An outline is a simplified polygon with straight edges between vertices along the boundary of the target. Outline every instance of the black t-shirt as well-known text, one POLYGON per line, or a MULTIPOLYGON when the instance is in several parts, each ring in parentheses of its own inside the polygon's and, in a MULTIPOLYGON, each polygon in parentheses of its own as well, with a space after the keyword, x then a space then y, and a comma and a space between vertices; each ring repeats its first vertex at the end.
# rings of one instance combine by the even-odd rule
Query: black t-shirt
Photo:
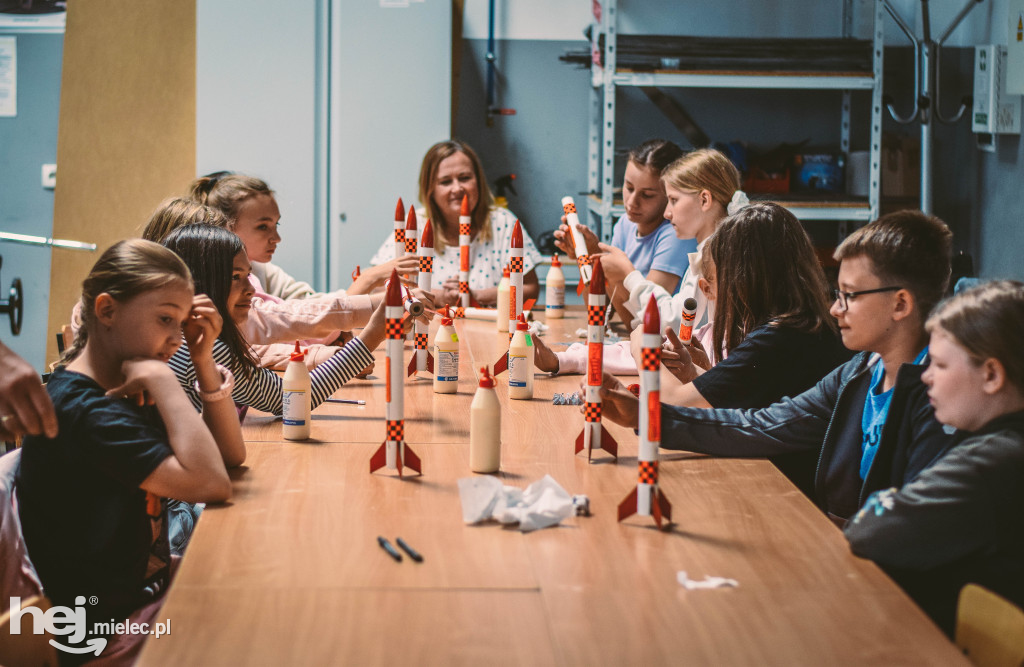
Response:
POLYGON ((75 596, 96 597, 100 606, 87 607, 89 615, 105 621, 104 615, 130 612, 166 586, 168 559, 165 501, 147 495, 139 486, 172 452, 163 422, 154 406, 141 407, 126 399, 107 397, 103 388, 86 375, 61 369, 51 375, 47 388, 59 419, 59 435, 53 440, 38 435, 25 438, 18 478, 19 512, 28 551, 41 579, 46 594, 58 605, 74 606, 75 596))
POLYGON ((786 396, 795 396, 809 389, 836 367, 850 359, 853 353, 843 346, 838 335, 827 329, 815 333, 811 333, 784 326, 765 324, 751 331, 742 342, 729 352, 727 358, 693 380, 693 385, 713 408, 757 409, 768 406, 786 396))

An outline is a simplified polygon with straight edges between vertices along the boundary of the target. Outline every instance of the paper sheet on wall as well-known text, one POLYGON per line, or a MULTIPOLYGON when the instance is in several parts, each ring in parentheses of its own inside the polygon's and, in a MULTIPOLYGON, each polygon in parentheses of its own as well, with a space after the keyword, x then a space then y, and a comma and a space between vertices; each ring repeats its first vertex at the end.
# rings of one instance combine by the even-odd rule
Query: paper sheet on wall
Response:
POLYGON ((17 74, 16 51, 16 37, 0 37, 0 117, 13 117, 17 115, 17 74))

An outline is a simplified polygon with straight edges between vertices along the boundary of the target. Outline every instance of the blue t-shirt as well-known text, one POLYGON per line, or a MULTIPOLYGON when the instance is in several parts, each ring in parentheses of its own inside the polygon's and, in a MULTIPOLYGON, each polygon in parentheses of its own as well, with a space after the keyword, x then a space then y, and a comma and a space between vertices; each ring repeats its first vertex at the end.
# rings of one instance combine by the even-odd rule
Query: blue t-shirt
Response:
MULTIPOLYGON (((688 254, 697 250, 697 239, 678 239, 670 222, 666 220, 653 232, 641 238, 637 233, 637 225, 624 215, 618 221, 613 230, 612 245, 623 250, 629 258, 635 269, 645 276, 653 269, 677 275, 682 277, 689 266, 688 254)), ((669 292, 674 293, 678 288, 678 282, 669 292)))
MULTIPOLYGON (((860 468, 860 476, 862 480, 866 478, 876 453, 882 430, 886 421, 893 393, 894 387, 880 393, 885 374, 884 364, 880 359, 873 370, 871 381, 862 416, 862 456, 860 468)), ((927 346, 917 357, 913 362, 918 365, 922 364, 927 353, 927 346)))

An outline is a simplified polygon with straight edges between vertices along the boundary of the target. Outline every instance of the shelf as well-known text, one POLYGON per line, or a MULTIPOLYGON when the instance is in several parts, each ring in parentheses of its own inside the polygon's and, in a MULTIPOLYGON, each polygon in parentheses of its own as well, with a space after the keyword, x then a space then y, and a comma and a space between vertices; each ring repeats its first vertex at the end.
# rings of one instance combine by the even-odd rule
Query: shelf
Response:
MULTIPOLYGON (((644 87, 650 86, 704 88, 765 89, 857 90, 871 90, 874 86, 874 80, 872 76, 854 72, 823 73, 819 72, 764 72, 718 71, 687 72, 677 71, 637 72, 619 69, 612 78, 615 85, 644 87)), ((596 87, 601 85, 598 77, 594 77, 596 87)))

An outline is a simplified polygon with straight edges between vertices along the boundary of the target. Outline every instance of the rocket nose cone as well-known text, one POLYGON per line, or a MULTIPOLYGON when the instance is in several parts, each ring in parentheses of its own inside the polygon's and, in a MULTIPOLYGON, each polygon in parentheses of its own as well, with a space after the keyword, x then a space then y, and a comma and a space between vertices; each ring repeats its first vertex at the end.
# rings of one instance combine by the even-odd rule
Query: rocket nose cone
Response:
POLYGON ((511 248, 523 248, 523 236, 520 222, 517 218, 511 237, 511 248))
POLYGON ((402 306, 401 285, 397 270, 393 270, 386 289, 385 302, 387 306, 402 306))
POLYGON ((460 216, 469 216, 470 214, 468 198, 468 195, 464 195, 462 199, 460 210, 460 216))
POLYGON ((652 294, 643 315, 643 330, 645 334, 660 334, 660 315, 656 297, 652 294))
POLYGON ((408 213, 406 225, 406 229, 411 230, 417 230, 417 218, 414 207, 410 206, 408 213))
POLYGON ((591 262, 592 270, 592 274, 590 286, 590 294, 597 295, 604 295, 606 292, 604 276, 599 257, 593 257, 591 262))
POLYGON ((432 228, 432 224, 429 218, 425 221, 420 244, 423 247, 427 247, 434 248, 434 241, 432 228))
POLYGON ((395 221, 401 221, 405 219, 405 209, 404 204, 400 196, 397 201, 395 213, 395 221))

